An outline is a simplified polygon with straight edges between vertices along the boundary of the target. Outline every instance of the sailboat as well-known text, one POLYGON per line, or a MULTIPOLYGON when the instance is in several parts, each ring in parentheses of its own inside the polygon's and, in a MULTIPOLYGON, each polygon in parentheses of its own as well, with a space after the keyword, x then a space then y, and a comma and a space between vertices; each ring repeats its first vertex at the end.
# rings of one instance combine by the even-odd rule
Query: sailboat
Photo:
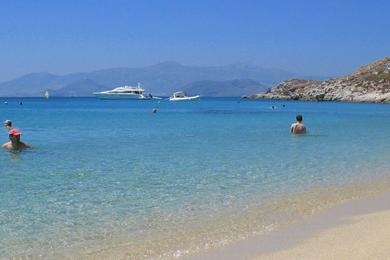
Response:
POLYGON ((49 97, 49 92, 47 89, 44 93, 44 96, 47 100, 49 97))

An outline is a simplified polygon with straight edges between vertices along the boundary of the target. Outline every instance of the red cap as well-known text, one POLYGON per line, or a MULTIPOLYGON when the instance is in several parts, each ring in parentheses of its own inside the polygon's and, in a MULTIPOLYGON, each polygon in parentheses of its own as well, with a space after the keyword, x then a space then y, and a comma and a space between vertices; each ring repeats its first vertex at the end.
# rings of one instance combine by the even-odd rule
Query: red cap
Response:
POLYGON ((15 128, 9 131, 9 135, 18 136, 22 135, 21 134, 21 132, 17 129, 15 128))

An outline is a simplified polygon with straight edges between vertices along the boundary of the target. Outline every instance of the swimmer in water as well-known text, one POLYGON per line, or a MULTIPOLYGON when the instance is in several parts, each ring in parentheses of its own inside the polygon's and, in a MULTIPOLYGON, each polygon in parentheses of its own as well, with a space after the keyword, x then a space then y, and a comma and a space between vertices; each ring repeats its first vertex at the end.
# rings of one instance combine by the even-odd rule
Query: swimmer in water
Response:
POLYGON ((27 144, 20 141, 21 132, 17 129, 15 128, 10 131, 9 132, 9 137, 10 141, 4 144, 3 145, 2 147, 9 150, 18 151, 28 148, 30 148, 31 147, 27 144))
POLYGON ((294 134, 305 134, 306 132, 306 128, 302 123, 303 118, 302 115, 297 115, 296 118, 296 123, 293 123, 290 128, 290 132, 294 134))
POLYGON ((12 126, 12 121, 10 120, 5 120, 4 123, 4 127, 9 130, 11 130, 12 126))

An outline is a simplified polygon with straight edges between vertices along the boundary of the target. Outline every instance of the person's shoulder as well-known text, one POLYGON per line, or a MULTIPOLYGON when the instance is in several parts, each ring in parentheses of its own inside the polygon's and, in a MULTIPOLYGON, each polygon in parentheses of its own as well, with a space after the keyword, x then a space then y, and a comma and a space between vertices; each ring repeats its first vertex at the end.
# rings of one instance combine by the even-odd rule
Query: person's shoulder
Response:
POLYGON ((21 142, 22 148, 31 148, 29 145, 23 142, 21 142))
POLYGON ((11 142, 6 142, 8 143, 4 143, 2 146, 3 148, 10 149, 12 146, 11 142))

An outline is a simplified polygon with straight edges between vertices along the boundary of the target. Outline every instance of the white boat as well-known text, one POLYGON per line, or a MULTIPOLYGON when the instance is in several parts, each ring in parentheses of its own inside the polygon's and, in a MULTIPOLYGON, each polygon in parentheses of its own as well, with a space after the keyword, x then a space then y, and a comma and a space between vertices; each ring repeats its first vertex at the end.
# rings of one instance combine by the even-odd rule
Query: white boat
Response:
POLYGON ((111 90, 104 91, 100 92, 95 92, 93 93, 95 97, 102 99, 125 99, 146 100, 155 98, 150 94, 146 95, 144 93, 145 90, 140 86, 140 82, 136 87, 127 85, 118 87, 111 90))
POLYGON ((49 97, 49 92, 47 89, 44 93, 44 96, 47 100, 49 97))
POLYGON ((169 101, 187 101, 196 100, 200 98, 200 96, 199 95, 193 96, 187 96, 185 92, 183 91, 179 91, 174 93, 173 94, 169 99, 169 101))

